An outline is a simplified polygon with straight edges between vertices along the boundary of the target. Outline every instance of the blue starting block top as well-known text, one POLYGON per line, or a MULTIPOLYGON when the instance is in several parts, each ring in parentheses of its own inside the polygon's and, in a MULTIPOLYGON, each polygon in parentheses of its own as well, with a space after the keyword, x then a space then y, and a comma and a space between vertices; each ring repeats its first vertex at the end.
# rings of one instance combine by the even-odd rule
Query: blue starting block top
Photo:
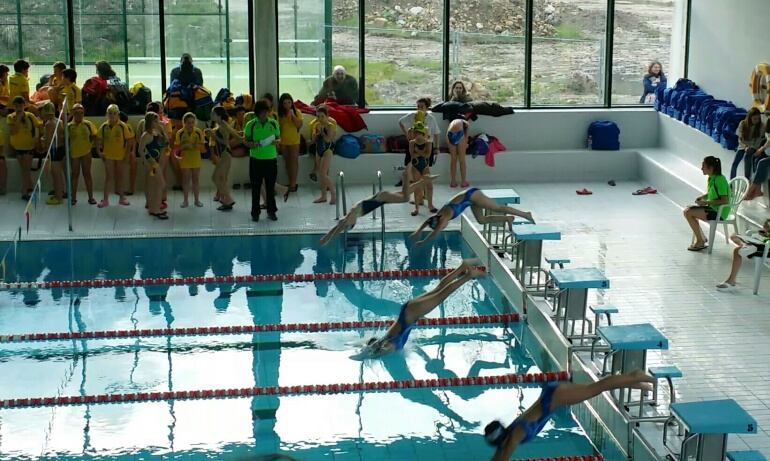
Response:
POLYGON ((619 313, 619 309, 617 307, 610 305, 596 305, 594 306, 589 306, 590 310, 596 314, 602 315, 607 314, 615 314, 619 313))
POLYGON ((652 325, 648 323, 643 324, 608 326, 602 326, 597 328, 597 332, 608 344, 611 350, 631 350, 668 349, 668 339, 658 330, 652 325))
POLYGON ((675 378, 683 378, 683 373, 678 367, 669 365, 670 366, 649 367, 648 371, 653 377, 658 378, 664 377, 675 378))
POLYGON ((553 226, 538 224, 528 224, 514 227, 512 233, 517 241, 531 241, 554 240, 561 240, 561 232, 553 226))
POLYGON ((732 451, 726 453, 727 459, 731 461, 767 461, 764 455, 762 455, 759 451, 753 450, 749 450, 745 451, 732 451))
POLYGON ((544 260, 548 263, 553 264, 566 264, 571 262, 571 258, 564 256, 550 256, 546 255, 544 260))
POLYGON ((752 434, 757 433, 757 423, 737 402, 732 399, 704 401, 671 404, 670 411, 688 428, 689 432, 701 434, 752 434))
POLYGON ((592 288, 601 289, 610 287, 609 281, 602 272, 594 268, 571 268, 567 269, 553 269, 549 271, 550 276, 559 288, 563 289, 572 288, 572 289, 579 288, 585 289, 592 288))
POLYGON ((499 204, 503 205, 512 204, 520 204, 520 197, 518 193, 513 189, 509 188, 510 189, 485 189, 481 190, 482 193, 493 200, 499 204))

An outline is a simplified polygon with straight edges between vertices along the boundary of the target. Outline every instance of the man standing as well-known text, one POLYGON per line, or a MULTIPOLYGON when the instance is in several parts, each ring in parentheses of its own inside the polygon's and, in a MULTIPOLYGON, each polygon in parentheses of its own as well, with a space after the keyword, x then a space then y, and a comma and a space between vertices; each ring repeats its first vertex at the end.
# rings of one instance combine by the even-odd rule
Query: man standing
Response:
POLYGON ((251 211, 252 221, 258 222, 260 214, 260 192, 264 180, 268 220, 277 221, 277 208, 275 200, 275 185, 277 177, 277 146, 280 141, 280 129, 278 123, 275 119, 268 117, 269 107, 263 99, 255 103, 254 110, 256 117, 247 123, 244 129, 245 146, 250 148, 249 173, 252 195, 252 206, 251 211))
POLYGON ((347 74, 346 69, 339 65, 334 68, 332 76, 325 80, 317 98, 334 98, 339 104, 352 105, 357 105, 359 96, 358 93, 358 85, 357 81, 354 77, 347 74))

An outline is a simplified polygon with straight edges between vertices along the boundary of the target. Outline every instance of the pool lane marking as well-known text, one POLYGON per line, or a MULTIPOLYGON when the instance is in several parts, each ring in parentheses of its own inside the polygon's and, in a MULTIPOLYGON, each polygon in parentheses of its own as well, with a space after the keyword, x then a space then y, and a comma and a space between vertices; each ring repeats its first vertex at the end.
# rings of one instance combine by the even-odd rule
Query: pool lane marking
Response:
MULTIPOLYGON (((58 332, 0 335, 0 343, 13 343, 93 339, 111 339, 149 337, 221 335, 261 333, 274 332, 319 332, 385 328, 393 324, 393 319, 339 322, 297 323, 230 326, 190 327, 144 329, 91 331, 79 332, 58 332)), ((517 323, 520 319, 519 315, 515 313, 503 314, 438 318, 422 318, 415 322, 414 327, 429 327, 462 326, 517 323)))

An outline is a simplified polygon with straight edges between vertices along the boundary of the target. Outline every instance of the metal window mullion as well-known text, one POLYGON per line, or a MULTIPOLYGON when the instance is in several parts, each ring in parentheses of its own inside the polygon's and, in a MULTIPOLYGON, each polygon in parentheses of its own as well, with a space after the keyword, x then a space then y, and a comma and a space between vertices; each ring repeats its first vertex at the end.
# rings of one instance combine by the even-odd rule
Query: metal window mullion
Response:
POLYGON ((161 91, 164 95, 167 87, 166 68, 167 70, 166 59, 165 23, 165 11, 164 0, 158 0, 159 32, 159 37, 161 81, 161 91))
POLYGON ((127 0, 122 0, 123 15, 122 16, 122 22, 124 39, 123 44, 124 55, 125 77, 126 84, 130 84, 129 71, 129 61, 128 57, 129 53, 128 48, 128 33, 127 16, 126 17, 127 10, 127 0))
POLYGON ((607 13, 605 41, 605 65, 604 74, 605 78, 604 87, 604 103, 605 107, 610 108, 612 103, 612 80, 614 37, 614 24, 615 0, 607 0, 607 13))
POLYGON ((66 15, 68 59, 69 59, 69 66, 74 69, 76 67, 75 44, 74 19, 74 0, 66 0, 66 15))
POLYGON ((358 18, 359 28, 359 90, 358 103, 359 107, 363 107, 366 105, 365 92, 366 87, 365 68, 365 28, 365 1, 359 0, 358 18))
POLYGON ((532 75, 533 28, 534 8, 534 0, 526 0, 525 9, 525 53, 524 84, 524 105, 528 110, 532 105, 532 91, 531 93, 532 75))
POLYGON ((685 46, 683 60, 684 58, 683 75, 684 78, 689 78, 689 66, 690 38, 691 20, 692 0, 686 0, 686 6, 687 10, 686 14, 685 33, 685 46))
MULTIPOLYGON (((254 47, 256 46, 254 28, 256 11, 254 7, 255 2, 251 0, 247 0, 247 34, 249 47, 248 48, 249 74, 249 92, 254 95, 256 100, 256 91, 255 58, 256 60, 254 47)), ((277 45, 277 31, 276 33, 276 47, 277 45)), ((276 13, 277 11, 277 0, 276 1, 276 13)), ((277 13, 276 15, 276 24, 277 22, 277 13)))
POLYGON ((17 27, 18 55, 18 59, 23 59, 23 37, 21 23, 21 0, 16 0, 16 7, 17 27))
POLYGON ((443 57, 442 66, 442 95, 447 95, 449 92, 449 76, 451 71, 450 66, 450 43, 451 39, 450 30, 451 4, 451 0, 444 0, 443 17, 443 25, 442 32, 443 36, 442 43, 442 53, 443 57))
MULTIPOLYGON (((230 17, 229 0, 225 0, 225 35, 224 39, 225 45, 226 67, 226 76, 227 88, 231 88, 231 80, 230 43, 231 40, 230 35, 230 17)), ((220 14, 220 24, 221 22, 221 12, 220 14)))

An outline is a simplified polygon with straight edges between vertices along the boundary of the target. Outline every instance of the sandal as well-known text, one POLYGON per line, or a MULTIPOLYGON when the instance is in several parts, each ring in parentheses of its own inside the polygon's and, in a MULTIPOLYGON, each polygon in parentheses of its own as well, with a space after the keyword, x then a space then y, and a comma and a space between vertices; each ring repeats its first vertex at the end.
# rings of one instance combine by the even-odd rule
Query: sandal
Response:
POLYGON ((119 204, 123 206, 129 206, 130 204, 128 200, 124 197, 119 200, 119 204))
POLYGON ((579 195, 592 195, 592 191, 589 190, 585 188, 582 189, 575 192, 579 195))
POLYGON ((645 193, 650 194, 657 194, 657 190, 654 188, 650 186, 648 186, 648 187, 644 189, 645 193))
POLYGON ((316 199, 312 202, 317 204, 320 203, 324 203, 328 200, 325 198, 320 198, 316 199))
POLYGON ((169 218, 169 217, 165 212, 163 213, 148 213, 152 216, 158 219, 163 220, 168 220, 169 218))
POLYGON ((614 180, 610 180, 609 182, 608 180, 608 185, 613 186, 613 187, 616 186, 616 181, 614 180))
POLYGON ((420 213, 419 212, 418 210, 414 210, 411 212, 411 216, 416 216, 420 213))
POLYGON ((430 207, 429 210, 432 213, 437 213, 438 211, 438 209, 434 207, 430 207))
POLYGON ((632 191, 632 195, 637 196, 642 195, 646 195, 648 194, 647 189, 640 189, 633 192, 632 191))
POLYGON ((298 185, 295 185, 289 188, 289 192, 296 193, 298 190, 298 185))
POLYGON ((283 194, 283 198, 284 202, 286 202, 288 201, 291 190, 291 188, 290 188, 283 194))
POLYGON ((88 200, 88 204, 93 205, 97 204, 97 201, 93 198, 89 198, 88 200))
POLYGON ((726 281, 717 285, 716 286, 717 289, 728 289, 735 288, 737 284, 730 284, 730 283, 726 281))
POLYGON ((223 204, 218 207, 217 210, 220 211, 231 211, 235 202, 233 202, 227 205, 223 204))
POLYGON ((707 245, 703 244, 705 245, 700 245, 698 246, 692 245, 687 248, 688 251, 697 252, 701 251, 707 248, 707 245))

